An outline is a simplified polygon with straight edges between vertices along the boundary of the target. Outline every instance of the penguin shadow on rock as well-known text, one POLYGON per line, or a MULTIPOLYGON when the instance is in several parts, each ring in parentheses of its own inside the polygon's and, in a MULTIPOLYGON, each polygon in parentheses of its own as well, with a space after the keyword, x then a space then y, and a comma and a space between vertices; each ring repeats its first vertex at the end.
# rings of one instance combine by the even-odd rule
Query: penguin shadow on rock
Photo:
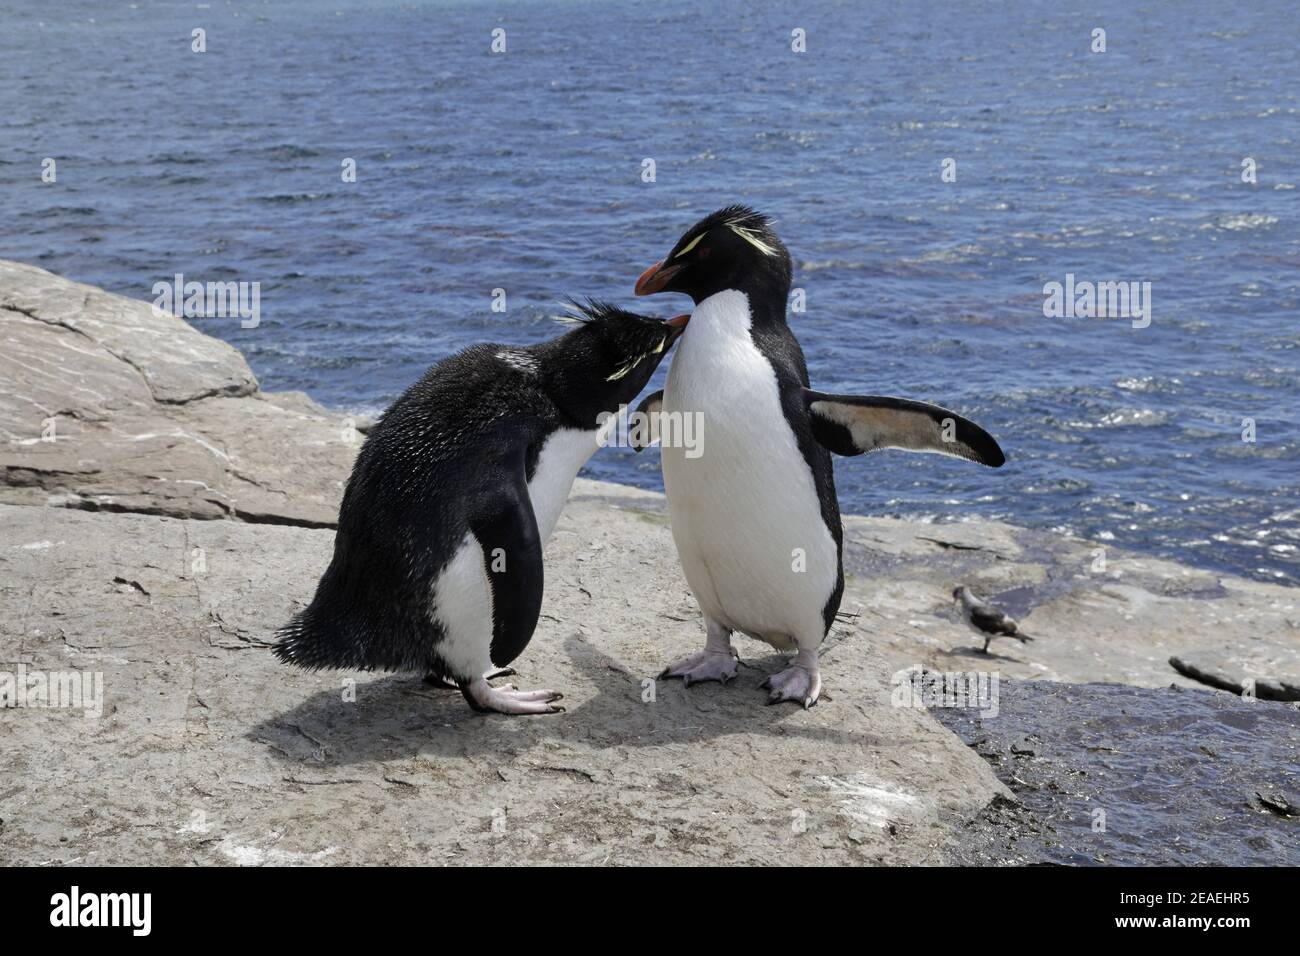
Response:
POLYGON ((744 206, 728 206, 704 218, 684 232, 664 259, 648 267, 634 286, 638 295, 677 293, 690 297, 695 306, 672 360, 665 389, 646 398, 637 410, 652 416, 699 416, 703 438, 698 455, 662 440, 661 462, 673 537, 687 582, 703 613, 706 635, 703 650, 670 663, 662 675, 692 684, 732 681, 739 665, 731 637, 738 632, 794 654, 787 667, 768 678, 769 703, 794 702, 808 708, 816 704, 822 688, 819 652, 836 618, 844 591, 843 536, 831 455, 856 456, 886 448, 942 454, 997 468, 1006 460, 996 440, 979 425, 941 406, 890 396, 828 394, 812 389, 803 352, 786 319, 792 280, 792 259, 766 216, 744 206))
MULTIPOLYGON (((247 738, 268 748, 278 759, 307 766, 324 767, 407 759, 419 754, 449 758, 482 755, 508 760, 546 740, 558 740, 598 749, 704 742, 739 733, 769 733, 856 747, 889 745, 888 741, 838 725, 808 724, 798 711, 753 706, 752 698, 739 683, 757 683, 763 671, 778 671, 785 658, 747 665, 740 680, 703 696, 659 683, 654 701, 643 698, 643 676, 574 631, 563 642, 577 693, 566 699, 573 704, 560 720, 515 721, 467 710, 456 693, 431 687, 413 675, 391 675, 356 683, 354 701, 345 702, 339 685, 318 692, 284 713, 269 718, 250 730, 247 738)), ((880 690, 883 707, 888 690, 880 690)))
MULTIPOLYGON (((800 711, 771 707, 756 707, 745 685, 758 686, 764 674, 778 672, 789 660, 781 655, 746 663, 738 678, 725 686, 712 685, 699 694, 658 679, 653 701, 644 700, 645 680, 654 673, 639 674, 595 644, 574 632, 565 641, 566 657, 596 690, 594 694, 572 709, 563 722, 556 722, 556 735, 570 738, 581 737, 595 746, 657 746, 667 743, 704 742, 734 734, 770 733, 857 747, 882 744, 881 739, 840 726, 804 720, 800 711)), ((879 689, 879 700, 888 701, 888 689, 879 689)))
POLYGON ((280 660, 307 669, 415 672, 433 686, 460 692, 473 710, 517 714, 550 714, 562 711, 560 692, 492 684, 526 648, 536 628, 543 597, 543 552, 580 468, 595 453, 619 410, 635 399, 684 328, 689 315, 661 321, 592 301, 572 307, 571 332, 533 346, 475 345, 434 365, 388 408, 366 438, 343 494, 331 561, 309 605, 279 630, 275 653, 280 660))

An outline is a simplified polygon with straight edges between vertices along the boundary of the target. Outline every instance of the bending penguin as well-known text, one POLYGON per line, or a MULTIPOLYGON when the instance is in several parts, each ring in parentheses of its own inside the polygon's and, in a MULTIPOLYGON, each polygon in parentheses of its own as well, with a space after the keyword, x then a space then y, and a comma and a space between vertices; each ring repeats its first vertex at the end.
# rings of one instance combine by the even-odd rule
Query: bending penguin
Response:
POLYGON ((705 616, 706 640, 702 651, 672 663, 661 675, 691 682, 733 680, 738 670, 730 635, 739 631, 796 654, 788 667, 768 678, 769 702, 794 701, 811 708, 822 690, 817 650, 834 622, 843 592, 842 531, 830 454, 857 455, 882 448, 941 453, 999 468, 1006 460, 996 441, 977 424, 935 405, 891 397, 829 395, 810 389, 804 356, 784 317, 791 284, 791 259, 764 215, 733 205, 708 216, 685 233, 664 260, 648 268, 635 285, 638 296, 673 291, 689 295, 696 305, 670 368, 665 389, 645 399, 638 411, 703 415, 703 444, 695 458, 674 447, 662 448, 662 468, 674 539, 687 581, 705 616))
POLYGON ((478 344, 433 366, 389 408, 367 438, 355 464, 342 501, 333 558, 308 606, 280 630, 275 652, 282 661, 307 668, 377 669, 425 673, 427 682, 459 689, 474 710, 518 714, 555 713, 560 693, 490 685, 527 646, 537 622, 543 594, 543 548, 556 523, 577 472, 599 446, 598 417, 634 400, 685 326, 688 315, 663 322, 592 302, 576 308, 576 327, 557 339, 527 348, 478 344))

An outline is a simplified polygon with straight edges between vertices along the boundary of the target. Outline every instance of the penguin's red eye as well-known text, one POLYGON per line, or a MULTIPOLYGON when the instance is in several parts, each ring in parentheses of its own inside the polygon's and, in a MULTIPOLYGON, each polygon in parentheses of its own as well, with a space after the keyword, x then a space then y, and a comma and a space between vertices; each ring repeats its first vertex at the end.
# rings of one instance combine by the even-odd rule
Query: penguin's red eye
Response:
POLYGON ((711 252, 711 247, 701 247, 697 253, 697 258, 702 259, 707 258, 711 252))

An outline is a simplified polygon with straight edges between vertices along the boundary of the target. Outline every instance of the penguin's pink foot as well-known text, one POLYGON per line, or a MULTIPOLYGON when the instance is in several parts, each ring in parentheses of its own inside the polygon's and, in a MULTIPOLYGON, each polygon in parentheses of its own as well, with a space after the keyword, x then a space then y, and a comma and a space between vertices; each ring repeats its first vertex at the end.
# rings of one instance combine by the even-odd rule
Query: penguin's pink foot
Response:
POLYGON ((694 683, 717 681, 725 685, 736 677, 738 672, 738 660, 734 651, 729 648, 725 651, 704 650, 675 661, 659 674, 659 678, 681 678, 687 687, 694 683))
MULTIPOLYGON (((424 677, 423 682, 427 685, 438 689, 459 690, 459 685, 449 678, 431 672, 424 677)), ((485 671, 482 679, 489 681, 500 678, 515 675, 516 671, 512 668, 507 667, 485 671)))
POLYGON ((768 705, 789 701, 800 703, 806 710, 816 704, 821 691, 821 681, 815 653, 810 655, 800 652, 790 666, 766 679, 761 686, 769 689, 768 705))
POLYGON ((549 690, 518 690, 511 683, 493 688, 484 677, 478 677, 459 688, 472 709, 481 713, 494 712, 511 715, 546 714, 562 713, 565 709, 554 702, 561 700, 562 694, 549 690))

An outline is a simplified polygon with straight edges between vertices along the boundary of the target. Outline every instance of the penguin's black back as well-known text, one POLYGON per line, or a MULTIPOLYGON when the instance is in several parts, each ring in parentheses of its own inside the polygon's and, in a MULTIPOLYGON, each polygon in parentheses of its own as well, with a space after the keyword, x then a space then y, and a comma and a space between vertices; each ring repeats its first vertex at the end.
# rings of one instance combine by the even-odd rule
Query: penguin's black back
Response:
POLYGON ((534 376, 526 375, 497 356, 507 346, 479 344, 433 366, 390 407, 369 434, 357 458, 343 497, 333 556, 310 605, 280 630, 275 652, 281 660, 307 668, 378 669, 445 673, 436 649, 445 636, 434 614, 432 586, 462 543, 472 524, 507 482, 514 481, 521 463, 531 478, 543 438, 565 422, 534 376))

